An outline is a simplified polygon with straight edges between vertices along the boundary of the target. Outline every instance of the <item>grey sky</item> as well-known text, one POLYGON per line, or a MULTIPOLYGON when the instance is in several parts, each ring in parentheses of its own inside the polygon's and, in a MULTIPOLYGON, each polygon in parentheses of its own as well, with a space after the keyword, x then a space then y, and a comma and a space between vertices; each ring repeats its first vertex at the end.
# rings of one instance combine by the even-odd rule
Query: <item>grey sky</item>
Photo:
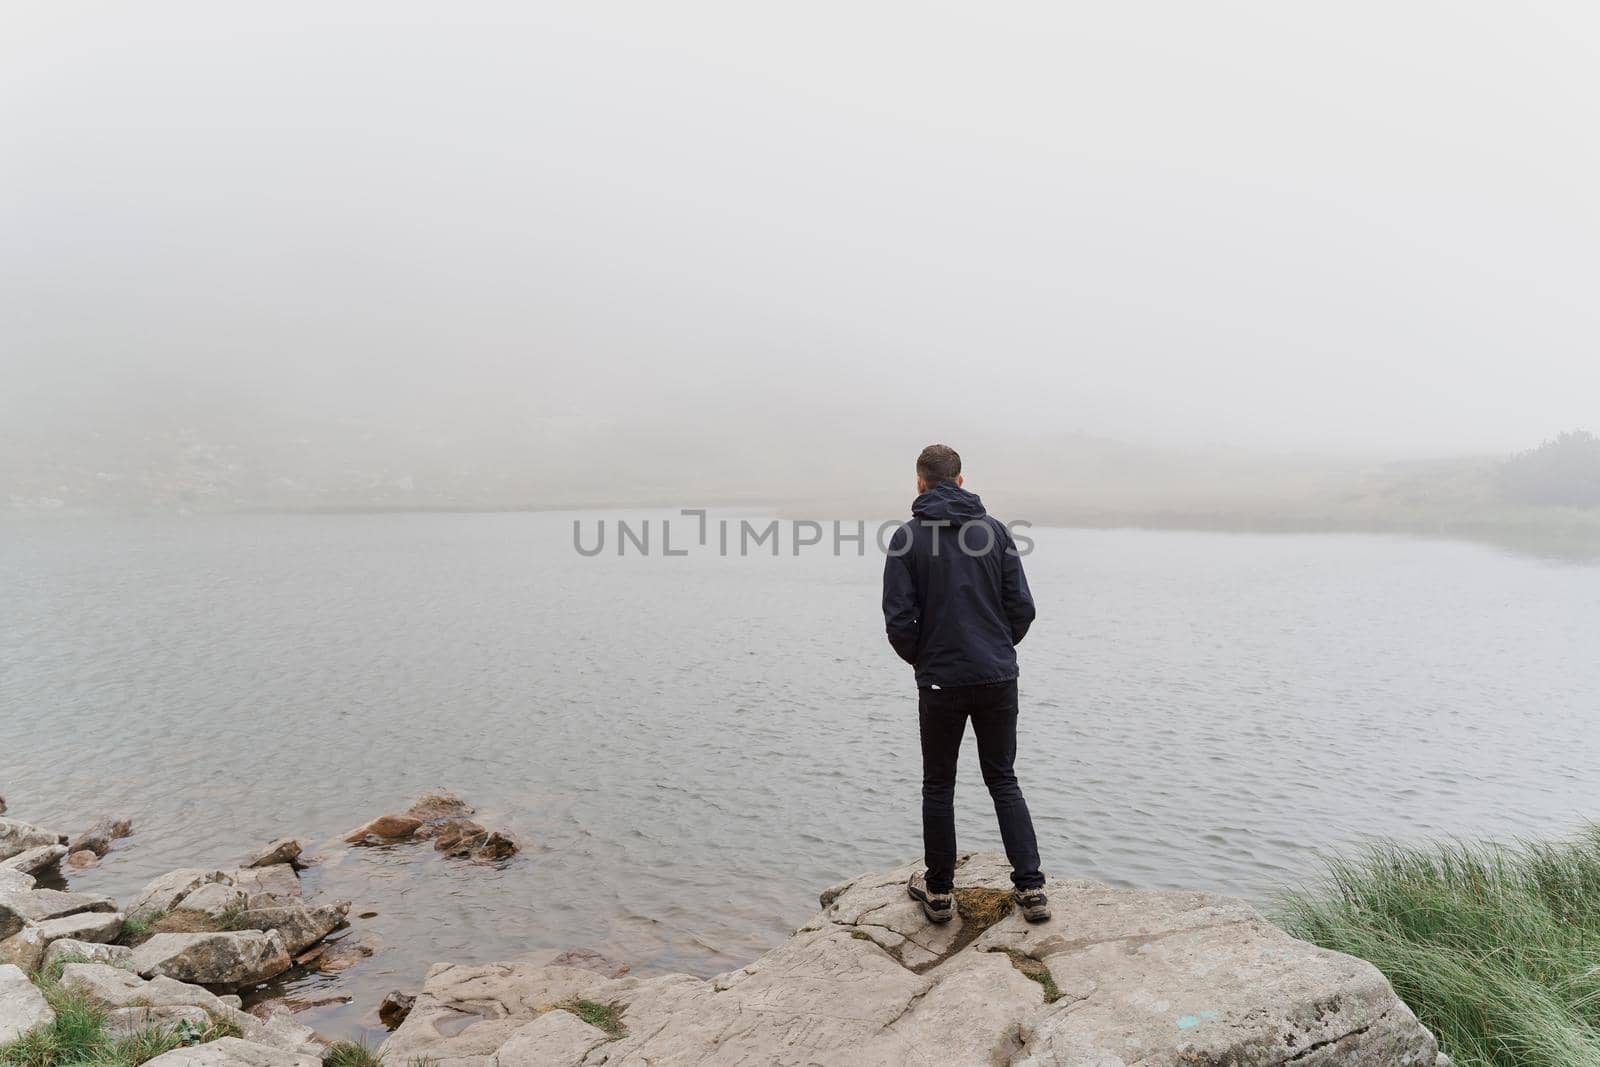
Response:
POLYGON ((16 421, 185 403, 347 415, 403 425, 416 411, 473 430, 553 419, 728 418, 797 433, 819 425, 847 438, 862 419, 904 426, 915 443, 954 412, 970 423, 1088 432, 1147 442, 1266 445, 1369 454, 1512 449, 1596 420, 1600 387, 1600 10, 1591 5, 1462 3, 957 5, 407 4, 9 3, 0 56, 5 162, 0 174, 6 415, 16 421))

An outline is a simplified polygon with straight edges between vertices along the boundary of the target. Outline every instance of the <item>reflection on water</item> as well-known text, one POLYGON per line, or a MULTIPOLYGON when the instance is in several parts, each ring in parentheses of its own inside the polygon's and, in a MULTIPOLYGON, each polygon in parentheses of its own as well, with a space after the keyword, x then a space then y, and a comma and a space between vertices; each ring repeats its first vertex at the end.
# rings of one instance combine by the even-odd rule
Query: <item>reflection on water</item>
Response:
MULTIPOLYGON (((0 788, 17 816, 74 831, 102 812, 133 817, 137 832, 94 871, 70 875, 75 887, 125 894, 173 866, 227 863, 271 836, 299 834, 325 853, 307 888, 354 900, 357 929, 383 942, 375 959, 302 984, 356 1000, 301 1016, 331 1034, 370 1024, 385 990, 417 987, 430 961, 499 959, 540 948, 590 945, 649 970, 717 971, 749 960, 808 916, 821 885, 916 854, 919 774, 912 681, 882 639, 874 557, 580 558, 571 549, 571 516, 502 514, 242 517, 38 522, 0 527, 0 788), (526 852, 502 868, 462 864, 422 846, 346 850, 340 834, 434 787, 454 788, 525 841, 526 852)), ((1259 896, 1314 869, 1316 850, 1347 845, 1360 834, 1554 834, 1580 820, 1600 781, 1600 672, 1591 648, 1600 626, 1600 569, 1412 538, 1039 530, 1027 568, 1042 615, 1023 648, 1020 776, 1038 822, 1047 869, 1139 885, 1211 888, 1259 896)), ((957 793, 963 846, 999 845, 971 752, 957 793)))

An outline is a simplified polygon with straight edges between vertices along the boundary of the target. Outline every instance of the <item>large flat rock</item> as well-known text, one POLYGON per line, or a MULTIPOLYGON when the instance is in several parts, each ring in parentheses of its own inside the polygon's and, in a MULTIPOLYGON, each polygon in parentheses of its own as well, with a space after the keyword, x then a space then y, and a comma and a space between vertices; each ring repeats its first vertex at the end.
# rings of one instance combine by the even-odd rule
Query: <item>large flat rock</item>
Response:
POLYGON ((615 979, 543 959, 531 963, 434 968, 410 1016, 383 1047, 391 1061, 427 1060, 448 1067, 666 1067, 677 1064, 869 1067, 1008 1064, 1014 1067, 1268 1067, 1435 1067, 1437 1045, 1374 967, 1290 938, 1241 901, 1205 893, 1122 891, 1086 880, 1054 880, 1048 886, 1055 918, 1033 926, 1005 908, 1010 872, 999 854, 979 854, 965 860, 955 879, 964 914, 944 927, 928 924, 903 887, 915 864, 850 880, 824 891, 821 910, 791 938, 748 966, 707 981, 680 975, 615 979), (625 1031, 615 1038, 558 1010, 578 998, 612 1006, 625 1031))

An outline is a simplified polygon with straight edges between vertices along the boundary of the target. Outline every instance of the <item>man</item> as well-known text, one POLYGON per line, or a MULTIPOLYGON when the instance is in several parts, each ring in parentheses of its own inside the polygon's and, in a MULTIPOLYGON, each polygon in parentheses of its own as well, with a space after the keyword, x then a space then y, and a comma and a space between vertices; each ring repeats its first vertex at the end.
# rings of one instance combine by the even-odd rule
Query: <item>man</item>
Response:
POLYGON ((948 922, 954 913, 953 889, 956 849, 953 803, 957 761, 967 719, 972 720, 982 773, 992 799, 1012 872, 1014 899, 1028 922, 1042 922, 1050 917, 1033 824, 1013 769, 1018 709, 1016 644, 1022 640, 1036 614, 1010 530, 986 513, 978 496, 965 490, 959 454, 939 443, 924 449, 917 460, 913 521, 901 526, 891 539, 883 580, 883 608, 889 641, 900 656, 915 668, 923 765, 922 809, 926 871, 912 876, 907 889, 932 922, 948 922))

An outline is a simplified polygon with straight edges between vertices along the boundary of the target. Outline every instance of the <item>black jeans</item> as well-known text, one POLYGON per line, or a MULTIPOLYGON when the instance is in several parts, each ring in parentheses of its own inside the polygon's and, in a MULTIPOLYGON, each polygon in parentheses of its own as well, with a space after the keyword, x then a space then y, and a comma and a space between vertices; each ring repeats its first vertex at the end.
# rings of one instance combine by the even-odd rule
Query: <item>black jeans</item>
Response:
POLYGON ((1016 887, 1037 888, 1044 884, 1032 820, 1013 769, 1016 750, 1017 688, 1015 680, 1001 684, 919 689, 919 713, 923 768, 922 806, 927 888, 932 892, 950 892, 957 858, 953 802, 958 758, 967 719, 972 719, 983 777, 992 799, 1016 887))

